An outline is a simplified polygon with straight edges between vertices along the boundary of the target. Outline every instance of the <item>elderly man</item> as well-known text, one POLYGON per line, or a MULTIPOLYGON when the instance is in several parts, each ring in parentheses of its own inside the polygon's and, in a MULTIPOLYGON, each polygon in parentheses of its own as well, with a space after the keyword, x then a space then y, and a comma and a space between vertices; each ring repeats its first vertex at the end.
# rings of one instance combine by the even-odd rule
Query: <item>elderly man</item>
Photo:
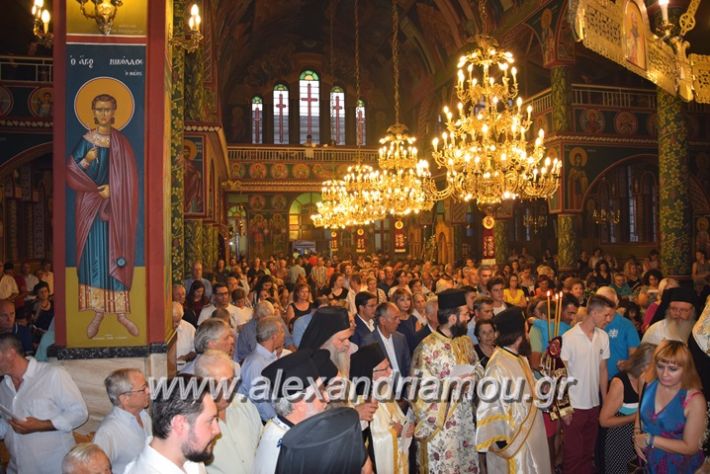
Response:
MULTIPOLYGON (((64 458, 62 464, 62 474, 112 474, 112 469, 109 459, 99 446, 93 443, 82 443, 73 447, 64 458)), ((122 470, 115 470, 121 474, 122 470)))
POLYGON ((263 369, 277 359, 276 350, 283 346, 285 333, 283 323, 281 319, 277 317, 266 317, 258 321, 257 326, 257 345, 254 351, 247 356, 242 365, 242 379, 239 392, 248 397, 256 406, 263 421, 265 422, 277 415, 272 406, 268 401, 253 399, 250 393, 256 379, 260 376, 263 369))
MULTIPOLYGON (((125 469, 124 474, 159 474, 178 473, 196 474, 204 472, 204 462, 211 459, 215 438, 220 434, 217 407, 208 389, 201 389, 199 383, 195 383, 190 389, 180 390, 169 384, 157 394, 152 403, 151 413, 153 422, 153 437, 149 444, 146 444, 139 456, 125 469)), ((183 379, 175 381, 187 384, 188 380, 183 379)))
POLYGON ((262 374, 270 383, 269 394, 274 394, 275 398, 272 402, 277 415, 266 424, 257 449, 252 474, 274 474, 276 467, 283 436, 289 429, 312 416, 324 411, 328 403, 327 395, 320 392, 324 378, 330 378, 336 375, 337 370, 331 362, 327 351, 300 350, 275 361, 265 368, 262 374), (311 384, 312 380, 316 385, 311 384))
MULTIPOLYGON (((225 321, 215 318, 211 318, 200 325, 195 334, 195 353, 200 354, 209 349, 219 350, 226 353, 231 357, 233 353, 235 340, 234 330, 225 321)), ((183 374, 194 374, 194 360, 185 366, 181 372, 183 374)), ((239 376, 240 370, 239 364, 235 362, 235 369, 239 376)))
POLYGON ((205 287, 205 295, 208 299, 212 294, 212 286, 209 280, 203 277, 203 267, 202 262, 196 261, 193 265, 192 273, 192 277, 185 280, 184 283, 184 287, 189 291, 190 288, 193 282, 197 280, 201 281, 205 287))
MULTIPOLYGON (((474 473, 478 472, 478 453, 467 444, 472 443, 476 428, 474 421, 473 405, 469 400, 452 398, 448 401, 425 396, 418 396, 414 404, 416 422, 414 435, 419 442, 419 468, 421 472, 443 472, 474 473)), ((445 380, 457 366, 471 370, 465 374, 473 376, 475 371, 481 370, 472 342, 466 335, 469 313, 466 303, 464 291, 451 289, 438 294, 438 312, 439 328, 423 340, 415 350, 412 363, 412 374, 431 379, 445 380)))
POLYGON ((666 339, 682 341, 687 343, 696 319, 695 307, 696 297, 690 289, 682 287, 678 288, 665 289, 669 294, 669 302, 667 311, 663 319, 651 325, 644 334, 642 341, 658 345, 662 340, 666 339))
POLYGON ((350 357, 350 343, 349 339, 352 333, 352 329, 347 310, 340 307, 329 306, 320 308, 315 312, 305 332, 299 348, 315 350, 322 349, 328 350, 332 362, 338 369, 340 376, 348 378, 350 357))
POLYGON ((94 441, 108 456, 115 472, 123 472, 126 466, 138 456, 144 447, 147 438, 151 436, 151 420, 147 410, 150 400, 150 392, 146 379, 142 372, 136 369, 118 369, 111 373, 104 381, 107 394, 113 406, 112 410, 102 421, 94 437, 94 441))
MULTIPOLYGON (((255 305, 254 313, 254 317, 247 323, 242 326, 240 331, 235 354, 235 361, 243 362, 247 355, 251 353, 256 349, 257 341, 257 323, 261 318, 276 316, 276 312, 273 305, 267 301, 261 301, 255 305)), ((296 351, 296 348, 291 335, 284 323, 283 325, 285 334, 284 347, 292 351, 296 351)))
POLYGON ((21 342, 12 334, 1 334, 0 339, 0 375, 5 376, 0 385, 0 404, 12 411, 13 417, 8 420, 4 417, 0 418, 0 435, 10 455, 10 460, 7 473, 55 474, 64 457, 75 443, 71 432, 86 421, 88 414, 87 408, 79 390, 69 374, 61 367, 39 362, 32 358, 25 358, 21 342))
MULTIPOLYGON (((221 435, 215 442, 212 462, 207 464, 206 469, 209 474, 251 474, 256 450, 263 428, 259 414, 255 406, 243 394, 224 393, 216 401, 221 435)), ((231 384, 235 377, 234 366, 230 357, 219 351, 209 350, 198 357, 195 366, 195 372, 198 377, 209 378, 218 383, 225 384, 225 388, 231 384)))
POLYGON ((201 311, 198 320, 198 326, 206 320, 210 318, 216 309, 225 309, 230 314, 231 325, 236 329, 239 325, 239 321, 237 307, 230 303, 231 299, 230 293, 226 284, 220 283, 216 283, 213 287, 213 303, 204 307, 201 311))
POLYGON ((405 336, 397 331, 400 321, 399 315, 400 311, 394 303, 383 303, 378 305, 375 311, 375 320, 376 330, 370 335, 363 340, 363 345, 368 345, 374 343, 378 343, 384 354, 386 355, 393 372, 398 373, 402 376, 407 376, 410 370, 411 358, 407 341, 405 336))
POLYGON ((16 308, 14 303, 8 300, 0 300, 0 334, 11 334, 16 337, 21 341, 23 350, 25 355, 31 355, 34 351, 32 339, 32 333, 28 327, 19 325, 16 321, 16 308))

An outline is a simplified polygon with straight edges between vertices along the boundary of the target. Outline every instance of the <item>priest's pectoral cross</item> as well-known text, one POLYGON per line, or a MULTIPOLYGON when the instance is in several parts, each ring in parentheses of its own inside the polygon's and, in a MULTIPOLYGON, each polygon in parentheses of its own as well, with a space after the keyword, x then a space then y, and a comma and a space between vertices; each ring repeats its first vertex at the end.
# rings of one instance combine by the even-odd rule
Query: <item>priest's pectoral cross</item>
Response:
POLYGON ((306 127, 308 135, 312 135, 312 113, 311 108, 313 103, 318 101, 318 98, 312 96, 312 86, 310 82, 307 85, 307 93, 306 97, 300 99, 302 102, 306 102, 307 106, 307 125, 306 127))

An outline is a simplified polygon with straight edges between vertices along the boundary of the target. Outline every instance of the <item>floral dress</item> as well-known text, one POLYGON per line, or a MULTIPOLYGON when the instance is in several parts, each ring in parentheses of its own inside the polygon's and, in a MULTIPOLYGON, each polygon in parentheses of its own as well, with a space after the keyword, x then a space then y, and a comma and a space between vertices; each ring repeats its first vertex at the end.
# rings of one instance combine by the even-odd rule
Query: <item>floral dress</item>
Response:
MULTIPOLYGON (((672 439, 682 439, 686 420, 684 410, 688 400, 686 398, 687 390, 681 389, 668 404, 657 413, 655 411, 655 403, 656 393, 659 382, 656 380, 648 385, 642 397, 640 413, 642 430, 652 435, 672 439)), ((704 457, 702 451, 698 450, 695 454, 688 456, 669 452, 656 448, 647 448, 645 454, 648 461, 649 472, 658 474, 693 473, 704 463, 704 457)))

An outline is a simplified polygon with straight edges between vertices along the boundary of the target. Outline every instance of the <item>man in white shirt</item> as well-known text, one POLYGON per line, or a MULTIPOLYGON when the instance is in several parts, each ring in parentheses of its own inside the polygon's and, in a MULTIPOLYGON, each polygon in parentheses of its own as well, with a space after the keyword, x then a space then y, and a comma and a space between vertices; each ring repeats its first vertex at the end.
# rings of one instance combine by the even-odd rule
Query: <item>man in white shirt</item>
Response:
MULTIPOLYGON (((256 450, 263 427, 257 408, 247 398, 240 394, 236 394, 233 399, 228 396, 219 396, 216 401, 221 435, 215 442, 213 452, 213 460, 205 466, 208 474, 251 474, 256 450)), ((234 368, 231 358, 224 353, 219 351, 208 350, 198 357, 195 366, 195 372, 198 377, 210 378, 234 391, 233 381, 235 376, 234 368)))
POLYGON ((0 421, 0 435, 10 455, 7 473, 55 474, 64 457, 75 443, 72 431, 86 421, 88 414, 87 408, 79 390, 69 374, 63 368, 36 361, 32 358, 25 358, 20 341, 12 334, 1 334, 0 339, 0 375, 5 376, 0 385, 0 404, 13 412, 13 418, 8 420, 4 414, 0 421))
POLYGON ((350 280, 349 291, 346 299, 348 306, 348 310, 349 314, 354 315, 359 311, 356 304, 356 295, 363 290, 366 290, 362 287, 360 275, 356 273, 351 275, 350 280))
POLYGON ((277 415, 266 424, 258 445, 253 466, 253 474, 274 474, 280 450, 282 437, 291 427, 312 416, 325 410, 328 400, 326 394, 320 392, 324 378, 335 377, 337 370, 330 360, 330 356, 326 350, 313 351, 309 349, 301 350, 277 360, 263 370, 262 375, 270 382, 267 394, 274 394, 276 398, 272 402, 277 415), (315 382, 318 386, 311 385, 311 381, 315 382))
POLYGON ((409 375, 411 362, 410 349, 407 344, 406 337, 397 331, 400 322, 399 315, 399 308, 393 303, 383 303, 378 305, 375 311, 375 317, 376 329, 371 335, 364 338, 362 344, 367 345, 377 342, 387 357, 393 372, 398 373, 403 377, 409 375))
POLYGON ((194 359, 196 355, 194 347, 194 340, 196 331, 194 326, 183 319, 184 313, 184 307, 179 303, 173 300, 172 315, 173 329, 177 332, 176 351, 177 370, 179 371, 183 369, 186 363, 194 359))
POLYGON ((159 390, 152 402, 151 414, 153 422, 153 438, 143 449, 139 456, 125 469, 124 474, 200 474, 206 471, 203 463, 211 459, 214 439, 220 434, 217 407, 207 387, 201 389, 199 380, 195 378, 189 379, 179 378, 174 385, 170 382, 159 390))
POLYGON ((33 301, 36 297, 33 292, 35 287, 39 282, 39 279, 35 275, 31 273, 31 268, 29 262, 24 262, 21 266, 21 276, 25 282, 25 287, 28 294, 25 298, 25 301, 33 301))
POLYGON ((137 369, 124 369, 113 371, 104 381, 108 396, 113 406, 112 410, 102 421, 94 437, 94 441, 106 454, 109 458, 114 472, 122 473, 128 464, 136 458, 144 448, 147 438, 151 436, 151 419, 146 409, 149 405, 150 399, 150 391, 144 375, 137 369))
POLYGON ((574 380, 569 389, 570 402, 574 410, 573 414, 562 417, 565 424, 564 462, 563 467, 564 472, 573 472, 577 474, 593 474, 594 451, 598 429, 600 404, 606 396, 608 385, 608 375, 607 360, 610 356, 609 337, 603 329, 614 317, 616 304, 605 297, 597 294, 592 296, 587 303, 587 312, 582 321, 562 335, 562 347, 560 357, 567 368, 568 376, 574 380), (601 392, 602 400, 598 397, 601 392))
POLYGON ((213 288, 214 293, 213 298, 213 303, 203 308, 198 319, 198 326, 211 317, 215 310, 221 308, 226 309, 230 315, 231 324, 235 330, 238 326, 237 307, 230 303, 231 297, 226 284, 216 282, 213 288))
POLYGON ((235 314, 236 312, 237 326, 238 328, 243 325, 247 323, 252 319, 254 311, 247 303, 247 292, 241 288, 236 288, 232 293, 232 295, 236 309, 235 314))

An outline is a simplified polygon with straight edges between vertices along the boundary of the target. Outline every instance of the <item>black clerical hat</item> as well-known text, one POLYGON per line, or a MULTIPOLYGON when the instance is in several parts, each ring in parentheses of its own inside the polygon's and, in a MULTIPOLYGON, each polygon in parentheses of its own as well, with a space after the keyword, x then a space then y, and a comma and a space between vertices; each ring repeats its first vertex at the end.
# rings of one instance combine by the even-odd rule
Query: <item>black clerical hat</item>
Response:
POLYGON ((371 379, 373 374, 373 369, 384 360, 385 360, 386 356, 378 342, 360 347, 354 354, 351 355, 350 362, 350 378, 359 377, 367 377, 371 379))
POLYGON ((302 338, 299 349, 318 349, 336 333, 343 330, 351 328, 347 310, 343 308, 328 306, 316 310, 302 338))
POLYGON ((366 460, 367 456, 358 415, 353 408, 342 407, 324 411, 297 424, 283 436, 275 473, 282 474, 359 474, 366 460))
POLYGON ((683 287, 679 287, 675 288, 672 288, 664 291, 664 295, 667 290, 669 293, 669 302, 686 302, 695 305, 697 300, 696 296, 693 291, 689 288, 683 287))
POLYGON ((332 377, 337 370, 327 356, 327 351, 299 350, 295 352, 277 360, 265 367, 261 374, 269 380, 270 384, 269 394, 274 394, 276 398, 281 398, 296 395, 303 392, 320 377, 322 372, 332 377), (326 363, 330 361, 330 368, 326 363), (321 353, 325 353, 326 359, 324 357, 321 353))
POLYGON ((447 289, 437 294, 438 298, 438 310, 446 309, 450 309, 457 308, 462 306, 466 306, 466 291, 459 289, 447 289))
POLYGON ((525 332, 525 322, 526 320, 523 312, 519 307, 514 307, 505 310, 493 317, 493 321, 496 329, 500 335, 505 335, 525 332))

